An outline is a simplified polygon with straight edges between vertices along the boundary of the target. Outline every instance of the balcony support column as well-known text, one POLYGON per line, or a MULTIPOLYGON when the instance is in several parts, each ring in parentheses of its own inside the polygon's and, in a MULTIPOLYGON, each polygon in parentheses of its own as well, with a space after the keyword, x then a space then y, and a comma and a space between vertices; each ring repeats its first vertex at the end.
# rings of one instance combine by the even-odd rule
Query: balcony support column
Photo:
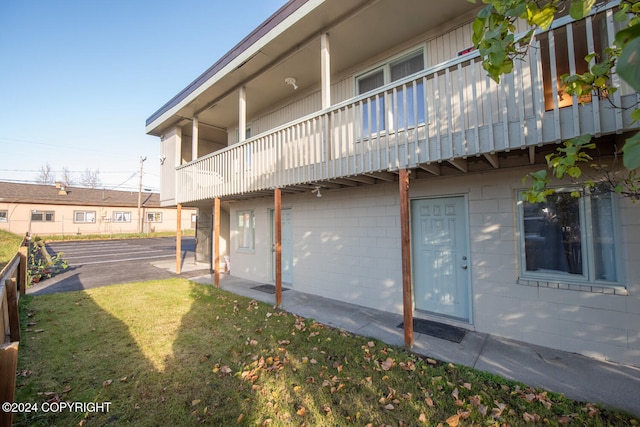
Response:
POLYGON ((214 229, 213 238, 214 239, 213 246, 214 254, 213 252, 214 266, 214 283, 216 288, 219 288, 220 280, 220 210, 220 198, 215 198, 214 200, 213 225, 214 229))
POLYGON ((321 87, 322 109, 328 109, 331 105, 331 85, 330 62, 330 51, 329 34, 324 32, 321 36, 321 87))
POLYGON ((239 91, 239 107, 238 126, 239 142, 243 142, 246 138, 246 87, 242 86, 239 91))
POLYGON ((176 210, 177 218, 176 243, 176 274, 181 274, 181 241, 182 233, 181 226, 182 204, 178 203, 177 206, 177 212, 176 210))
POLYGON ((410 234, 409 199, 409 171, 406 169, 399 169, 399 176, 400 215, 401 233, 402 276, 403 295, 404 335, 404 343, 406 348, 411 348, 414 340, 413 335, 413 305, 412 296, 410 234))
POLYGON ((198 153, 199 131, 199 122, 197 117, 193 117, 192 124, 192 156, 191 161, 196 160, 198 157, 198 153))
POLYGON ((281 190, 277 187, 274 191, 274 218, 275 262, 275 292, 276 306, 280 307, 282 300, 282 248, 281 241, 282 237, 281 216, 281 190))

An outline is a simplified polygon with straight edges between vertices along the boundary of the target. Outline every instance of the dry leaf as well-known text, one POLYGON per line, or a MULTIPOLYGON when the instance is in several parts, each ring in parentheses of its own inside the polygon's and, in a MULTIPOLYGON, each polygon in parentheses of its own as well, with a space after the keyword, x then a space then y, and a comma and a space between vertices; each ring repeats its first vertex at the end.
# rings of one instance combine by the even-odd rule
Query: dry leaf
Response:
POLYGON ((572 419, 570 416, 558 416, 557 419, 558 423, 562 425, 568 425, 571 423, 572 419))
POLYGON ((384 410, 385 409, 390 411, 395 409, 393 405, 392 404, 388 404, 384 406, 384 410))
POLYGON ((425 404, 426 402, 427 406, 432 407, 434 406, 434 403, 431 397, 426 397, 425 400, 425 404))
POLYGON ((537 422, 540 420, 540 416, 537 414, 530 414, 526 412, 523 415, 523 419, 527 422, 537 422))
POLYGON ((104 386, 102 387, 109 387, 107 386, 111 385, 112 381, 110 378, 109 380, 105 380, 102 385, 104 386))
POLYGON ((426 358, 427 363, 429 364, 436 365, 437 363, 437 361, 433 359, 430 358, 426 358))
POLYGON ((300 407, 296 413, 298 415, 302 417, 306 414, 306 410, 305 407, 300 407))
POLYGON ((395 364, 395 362, 392 358, 388 358, 380 364, 383 370, 387 371, 391 369, 395 364))
POLYGON ((476 407, 479 407, 481 402, 481 397, 478 395, 473 395, 475 396, 470 396, 469 399, 471 404, 476 407))
POLYGON ((418 421, 424 424, 426 424, 427 420, 426 415, 423 413, 421 413, 418 419, 418 421))
POLYGON ((202 401, 199 399, 194 399, 196 400, 192 400, 191 404, 193 405, 191 406, 194 406, 200 403, 202 401))
POLYGON ((459 391, 457 387, 456 387, 451 394, 454 398, 454 399, 458 400, 459 395, 459 391))
POLYGON ((460 414, 456 414, 446 419, 447 424, 451 427, 455 427, 459 425, 460 414))

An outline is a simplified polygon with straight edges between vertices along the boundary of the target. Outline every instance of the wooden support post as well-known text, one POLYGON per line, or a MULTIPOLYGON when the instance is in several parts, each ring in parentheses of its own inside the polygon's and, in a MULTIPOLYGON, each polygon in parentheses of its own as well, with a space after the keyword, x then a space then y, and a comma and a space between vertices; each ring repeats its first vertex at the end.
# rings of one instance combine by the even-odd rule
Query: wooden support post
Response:
POLYGON ((19 248, 19 252, 20 262, 18 272, 18 285, 21 295, 26 295, 27 275, 28 254, 29 250, 29 239, 25 239, 26 244, 24 244, 19 248))
POLYGON ((18 308, 17 283, 14 279, 6 279, 5 284, 7 301, 10 335, 10 341, 20 341, 19 309, 18 308))
POLYGON ((281 190, 277 187, 274 191, 275 207, 274 213, 275 255, 275 276, 276 306, 280 306, 282 302, 282 261, 281 240, 282 236, 281 219, 281 190))
POLYGON ((219 289, 220 277, 220 199, 215 197, 214 202, 214 233, 213 237, 214 241, 213 247, 214 251, 214 279, 215 287, 219 289))
POLYGON ((181 224, 182 204, 177 204, 177 221, 176 244, 176 274, 181 274, 181 260, 182 259, 181 252, 181 239, 182 235, 181 224))
MULTIPOLYGON (((0 403, 8 402, 12 403, 14 402, 16 382, 16 376, 19 342, 12 342, 7 344, 0 344, 0 403)), ((0 410, 0 426, 12 426, 12 412, 0 410)))
POLYGON ((403 294, 404 332, 404 343, 407 348, 413 347, 413 308, 412 293, 411 270, 410 230, 409 201, 409 173, 407 169, 401 169, 399 172, 400 213, 401 233, 402 274, 403 294))

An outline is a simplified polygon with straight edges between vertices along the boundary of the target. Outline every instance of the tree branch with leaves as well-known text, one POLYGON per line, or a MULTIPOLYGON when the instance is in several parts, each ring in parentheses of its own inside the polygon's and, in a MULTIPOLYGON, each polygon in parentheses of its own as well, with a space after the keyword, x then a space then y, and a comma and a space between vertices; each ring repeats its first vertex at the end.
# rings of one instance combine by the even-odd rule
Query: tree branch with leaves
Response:
MULTIPOLYGON (((574 20, 581 20, 597 9, 595 0, 482 0, 487 6, 481 10, 473 24, 473 43, 483 59, 483 67, 491 78, 499 84, 502 75, 512 73, 515 61, 525 57, 538 30, 548 30, 559 15, 568 13, 574 20), (516 38, 516 22, 524 19, 531 29, 520 38, 516 38)), ((618 31, 600 59, 596 53, 589 53, 584 59, 589 65, 587 73, 560 76, 566 94, 579 97, 588 93, 608 97, 619 89, 613 82, 612 76, 616 74, 634 90, 640 93, 640 0, 626 0, 619 3, 613 19, 624 24, 622 29, 618 31)), ((549 188, 551 176, 560 179, 566 178, 577 179, 582 176, 584 166, 589 165, 592 169, 601 173, 601 180, 588 180, 585 185, 592 188, 608 183, 610 190, 635 201, 640 200, 640 131, 626 140, 622 149, 625 174, 621 177, 614 176, 605 165, 591 163, 593 159, 584 150, 597 148, 597 142, 589 133, 567 141, 554 152, 546 156, 548 169, 529 174, 522 181, 531 179, 533 183, 524 196, 531 202, 543 201, 554 191, 549 188)), ((637 104, 631 114, 632 121, 640 121, 640 109, 637 104)), ((468 0, 474 4, 477 0, 468 0)))

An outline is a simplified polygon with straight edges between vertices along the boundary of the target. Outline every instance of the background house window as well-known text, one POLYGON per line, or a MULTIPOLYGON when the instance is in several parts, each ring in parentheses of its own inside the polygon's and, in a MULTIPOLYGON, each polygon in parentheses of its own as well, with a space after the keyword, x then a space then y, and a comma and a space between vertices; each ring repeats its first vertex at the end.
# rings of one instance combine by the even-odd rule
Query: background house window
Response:
POLYGON ((147 220, 147 222, 155 222, 157 223, 162 222, 162 213, 160 212, 147 212, 146 216, 147 220))
POLYGON ((54 211, 32 211, 31 216, 31 221, 36 222, 54 222, 54 211))
POLYGON ((238 234, 237 245, 238 249, 253 250, 255 247, 255 219, 253 211, 237 211, 237 224, 238 234))
POLYGON ((74 223, 95 223, 96 216, 96 212, 94 211, 74 211, 74 223))
POLYGON ((8 211, 6 210, 0 210, 0 222, 8 222, 8 211))
POLYGON ((584 195, 579 198, 573 197, 569 192, 559 191, 552 195, 543 203, 534 203, 522 202, 519 211, 519 220, 521 229, 522 267, 522 275, 537 278, 548 278, 555 281, 602 282, 618 282, 616 254, 615 224, 614 205, 611 193, 584 195))
POLYGON ((113 222, 120 223, 127 223, 131 222, 131 212, 129 211, 114 211, 113 214, 112 219, 113 217, 113 222))

